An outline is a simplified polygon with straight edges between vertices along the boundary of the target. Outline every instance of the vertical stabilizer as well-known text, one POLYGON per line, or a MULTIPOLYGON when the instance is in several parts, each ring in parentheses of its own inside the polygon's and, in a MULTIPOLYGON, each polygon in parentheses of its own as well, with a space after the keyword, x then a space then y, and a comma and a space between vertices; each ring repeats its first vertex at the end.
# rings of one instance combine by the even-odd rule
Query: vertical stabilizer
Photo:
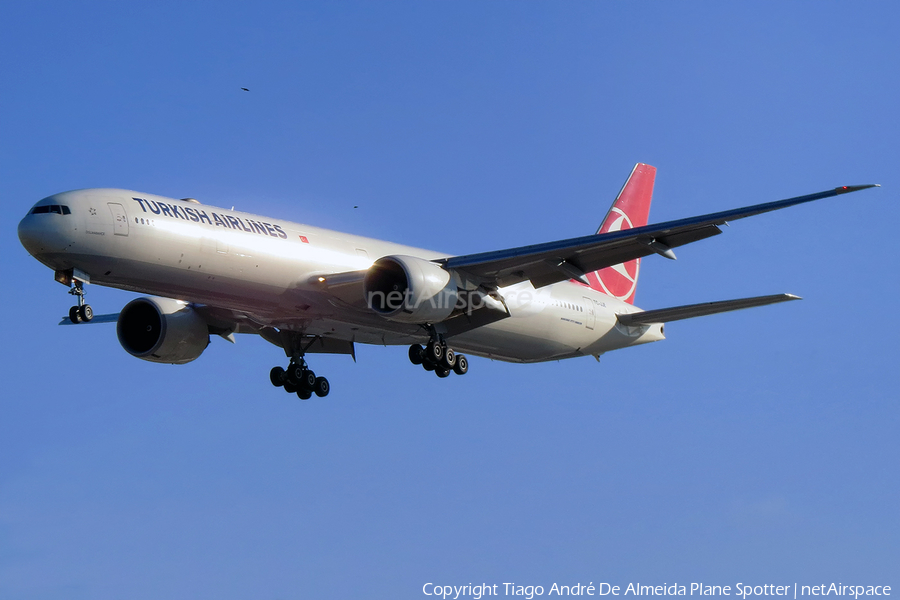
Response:
MULTIPOLYGON (((600 234, 643 226, 647 225, 655 178, 656 168, 647 164, 637 163, 596 233, 600 234)), ((591 288, 629 303, 633 304, 639 274, 641 258, 633 260, 586 274, 591 288)))

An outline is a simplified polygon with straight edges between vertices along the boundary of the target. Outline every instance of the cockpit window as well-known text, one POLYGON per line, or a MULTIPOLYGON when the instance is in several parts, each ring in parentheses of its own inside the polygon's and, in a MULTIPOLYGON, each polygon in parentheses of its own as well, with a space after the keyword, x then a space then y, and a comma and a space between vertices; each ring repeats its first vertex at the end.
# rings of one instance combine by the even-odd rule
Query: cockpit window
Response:
POLYGON ((31 214, 53 213, 65 215, 71 214, 71 211, 69 207, 65 205, 45 205, 34 207, 31 214))

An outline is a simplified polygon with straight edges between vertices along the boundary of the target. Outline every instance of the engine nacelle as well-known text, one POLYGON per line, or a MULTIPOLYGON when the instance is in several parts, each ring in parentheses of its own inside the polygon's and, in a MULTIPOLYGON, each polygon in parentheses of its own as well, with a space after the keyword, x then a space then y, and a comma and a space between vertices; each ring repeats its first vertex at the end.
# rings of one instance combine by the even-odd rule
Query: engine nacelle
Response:
POLYGON ((160 363, 181 364, 190 362, 198 358, 209 343, 208 327, 203 318, 186 303, 168 298, 144 297, 129 302, 120 313, 117 324, 117 336, 122 347, 131 355, 144 360, 160 363))
POLYGON ((400 255, 382 257, 375 261, 366 274, 364 284, 367 305, 373 310, 389 320, 408 323, 430 323, 439 322, 449 317, 456 307, 458 298, 458 287, 450 273, 435 263, 416 257, 400 255))

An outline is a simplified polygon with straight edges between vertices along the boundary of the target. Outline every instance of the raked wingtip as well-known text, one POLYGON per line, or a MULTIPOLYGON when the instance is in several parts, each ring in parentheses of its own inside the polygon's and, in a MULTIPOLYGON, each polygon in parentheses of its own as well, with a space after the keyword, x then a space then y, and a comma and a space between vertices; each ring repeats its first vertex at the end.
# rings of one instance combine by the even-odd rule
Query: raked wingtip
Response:
POLYGON ((875 187, 881 187, 880 184, 866 184, 865 185, 845 186, 841 186, 835 189, 836 194, 841 194, 853 192, 875 187))

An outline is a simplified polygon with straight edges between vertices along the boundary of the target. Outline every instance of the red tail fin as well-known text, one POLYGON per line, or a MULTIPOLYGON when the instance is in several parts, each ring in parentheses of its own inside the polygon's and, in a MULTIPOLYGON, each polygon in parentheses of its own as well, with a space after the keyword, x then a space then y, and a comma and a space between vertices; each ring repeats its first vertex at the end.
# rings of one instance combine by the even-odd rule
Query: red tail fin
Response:
MULTIPOLYGON (((597 232, 599 234, 647 225, 656 171, 655 167, 638 162, 613 204, 597 232)), ((624 301, 633 304, 640 266, 640 259, 636 259, 586 274, 591 287, 596 290, 624 301)))

